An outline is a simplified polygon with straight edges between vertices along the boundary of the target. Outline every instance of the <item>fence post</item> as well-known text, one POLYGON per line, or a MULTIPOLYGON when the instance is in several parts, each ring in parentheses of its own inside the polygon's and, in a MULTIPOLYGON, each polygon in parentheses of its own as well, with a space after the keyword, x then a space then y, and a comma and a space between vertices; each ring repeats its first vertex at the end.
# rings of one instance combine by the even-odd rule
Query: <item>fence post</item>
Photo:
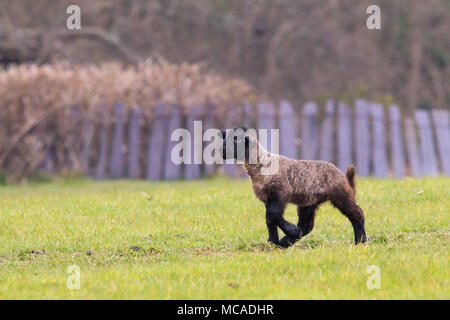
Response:
POLYGON ((170 141, 170 136, 168 136, 168 111, 165 104, 159 104, 155 108, 150 131, 147 150, 147 172, 146 176, 147 180, 161 180, 163 177, 164 163, 165 155, 167 154, 166 149, 166 143, 169 138, 170 141))
POLYGON ((55 155, 54 148, 53 146, 49 146, 46 151, 45 153, 44 166, 44 171, 46 175, 50 175, 54 173, 55 161, 55 155))
POLYGON ((271 130, 275 128, 275 115, 274 108, 273 104, 265 102, 260 102, 258 105, 258 130, 265 129, 267 130, 267 137, 258 136, 259 141, 264 148, 270 152, 271 152, 272 148, 271 141, 271 130))
POLYGON ((91 175, 90 166, 90 159, 92 140, 94 131, 93 124, 91 119, 87 119, 83 125, 83 138, 82 136, 83 143, 82 147, 80 163, 81 163, 81 171, 84 175, 89 176, 91 175))
POLYGON ((318 123, 317 119, 318 107, 315 102, 309 102, 304 105, 302 116, 303 114, 302 125, 302 160, 313 160, 317 159, 318 145, 318 135, 319 137, 318 128, 318 123))
POLYGON ((298 157, 297 146, 296 142, 297 138, 297 127, 298 125, 296 116, 292 106, 288 101, 284 100, 280 104, 279 118, 280 138, 280 154, 293 159, 297 159, 298 157))
POLYGON ((373 141, 373 159, 372 157, 374 172, 374 176, 380 178, 384 178, 388 176, 388 167, 386 151, 385 127, 385 123, 384 110, 382 105, 377 103, 371 103, 372 126, 373 134, 372 133, 373 141))
POLYGON ((348 106, 341 102, 338 105, 338 166, 341 171, 345 172, 347 166, 352 164, 352 134, 351 123, 352 125, 351 116, 351 112, 348 106))
POLYGON ((449 121, 450 115, 449 111, 445 110, 432 110, 432 116, 435 128, 436 133, 438 150, 442 169, 442 173, 446 175, 450 175, 450 125, 449 121))
POLYGON ((102 107, 101 114, 102 119, 101 124, 99 142, 100 146, 99 147, 99 151, 98 160, 95 173, 95 180, 104 180, 106 172, 107 155, 108 143, 108 119, 107 115, 106 108, 102 107))
MULTIPOLYGON (((204 130, 206 133, 206 130, 215 128, 215 120, 214 107, 211 103, 207 103, 206 108, 206 117, 204 123, 204 130)), ((203 169, 206 175, 213 175, 215 172, 216 168, 215 164, 208 164, 204 163, 203 165, 203 169)), ((212 143, 217 137, 214 137, 211 141, 206 144, 212 143)), ((204 146, 202 150, 205 150, 204 146)))
POLYGON ((117 104, 115 107, 115 123, 111 149, 110 176, 113 179, 118 179, 123 177, 123 158, 122 147, 124 132, 124 108, 122 104, 117 104))
POLYGON ((334 142, 333 135, 333 122, 335 110, 334 101, 330 99, 326 102, 325 112, 325 116, 322 125, 321 130, 320 141, 320 150, 319 159, 324 161, 333 162, 333 145, 334 147, 333 140, 334 142))
POLYGON ((184 174, 185 178, 189 180, 194 179, 200 178, 201 174, 201 164, 203 161, 202 157, 203 145, 203 139, 202 130, 197 133, 195 129, 194 122, 202 120, 202 113, 203 109, 201 105, 197 105, 188 110, 187 125, 187 129, 190 133, 191 139, 191 164, 184 164, 184 174), (196 140, 195 134, 196 133, 199 135, 196 140))
POLYGON ((356 114, 355 121, 355 141, 356 143, 355 148, 356 164, 357 174, 362 177, 366 177, 370 175, 370 158, 371 154, 370 149, 369 117, 369 106, 367 101, 363 99, 357 99, 355 102, 355 110, 356 114))
POLYGON ((242 122, 244 127, 250 128, 251 126, 252 113, 251 111, 252 107, 250 103, 249 102, 245 102, 243 106, 243 117, 242 122))
POLYGON ((141 127, 140 125, 141 109, 138 107, 132 109, 130 113, 129 123, 128 146, 128 177, 131 179, 136 179, 140 177, 140 171, 139 160, 141 141, 141 127))
POLYGON ((401 121, 401 114, 399 109, 397 105, 392 105, 389 107, 390 119, 390 129, 391 145, 391 149, 392 167, 395 178, 401 178, 405 176, 405 160, 402 140, 401 121))
POLYGON ((430 119, 429 112, 425 110, 416 110, 415 113, 416 122, 418 126, 421 143, 421 148, 423 171, 423 175, 438 175, 438 168, 436 156, 430 119))
POLYGON ((417 149, 416 136, 415 128, 413 120, 408 117, 405 121, 405 138, 408 156, 408 160, 410 168, 411 174, 414 177, 418 177, 422 175, 422 171, 417 149))
MULTIPOLYGON (((84 132, 79 135, 76 134, 76 128, 82 127, 82 114, 80 108, 77 106, 73 106, 70 111, 70 132, 67 138, 68 144, 71 145, 71 149, 70 153, 74 152, 73 156, 69 154, 67 160, 63 161, 62 165, 67 167, 68 169, 73 170, 77 172, 82 172, 81 160, 80 156, 83 146, 83 138, 84 132)), ((48 148, 47 153, 46 166, 49 171, 49 174, 53 173, 52 171, 54 168, 56 158, 55 147, 56 149, 55 140, 48 148)))
POLYGON ((166 150, 165 162, 164 171, 164 180, 175 180, 181 177, 182 170, 182 166, 174 163, 171 158, 172 148, 180 142, 176 141, 171 141, 171 136, 173 131, 181 127, 181 113, 178 108, 172 107, 168 122, 168 130, 167 135, 163 141, 169 146, 166 150))
MULTIPOLYGON (((227 159, 229 160, 224 160, 223 168, 226 175, 230 177, 235 178, 237 177, 237 173, 236 160, 232 159, 227 159)), ((231 129, 231 128, 235 127, 237 115, 237 109, 235 105, 234 105, 232 106, 231 106, 230 110, 226 118, 225 125, 226 126, 225 130, 231 129)))

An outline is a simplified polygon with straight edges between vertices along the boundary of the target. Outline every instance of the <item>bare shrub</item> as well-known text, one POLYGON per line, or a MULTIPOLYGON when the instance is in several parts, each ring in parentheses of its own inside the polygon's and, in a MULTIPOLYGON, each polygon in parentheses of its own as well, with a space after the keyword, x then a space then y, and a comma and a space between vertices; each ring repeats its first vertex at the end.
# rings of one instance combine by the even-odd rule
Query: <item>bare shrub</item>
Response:
POLYGON ((80 169, 80 156, 83 146, 83 138, 87 132, 86 124, 90 122, 96 126, 105 118, 112 122, 111 114, 115 104, 122 102, 127 109, 139 106, 143 111, 145 121, 151 122, 154 107, 160 102, 179 107, 185 113, 191 106, 212 103, 219 114, 224 113, 231 104, 248 99, 252 91, 251 87, 243 80, 226 78, 209 72, 200 64, 172 64, 162 59, 150 59, 136 66, 124 67, 118 63, 106 63, 99 66, 89 65, 73 65, 61 62, 40 66, 34 64, 14 66, 0 72, 0 170, 13 179, 38 171, 50 166, 57 172, 75 171, 80 169))

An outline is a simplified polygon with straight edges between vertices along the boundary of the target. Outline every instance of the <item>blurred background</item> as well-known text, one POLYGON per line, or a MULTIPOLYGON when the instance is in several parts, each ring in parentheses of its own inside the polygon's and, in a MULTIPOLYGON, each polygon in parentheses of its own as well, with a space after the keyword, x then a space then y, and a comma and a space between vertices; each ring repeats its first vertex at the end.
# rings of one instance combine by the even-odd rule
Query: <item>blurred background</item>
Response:
MULTIPOLYGON (((195 105, 212 103, 218 114, 227 115, 231 105, 245 101, 279 101, 286 98, 297 111, 308 101, 316 101, 321 113, 328 99, 352 104, 359 97, 385 105, 396 104, 404 116, 412 117, 416 109, 450 110, 450 0, 351 1, 347 0, 122 0, 108 1, 0 0, 0 62, 3 68, 0 74, 0 140, 0 169, 4 175, 23 176, 42 166, 42 162, 51 149, 54 167, 65 168, 64 163, 73 165, 75 155, 69 156, 53 144, 57 141, 68 150, 75 146, 80 133, 85 131, 82 126, 68 124, 68 118, 78 113, 86 119, 99 119, 99 112, 116 111, 111 107, 120 101, 126 110, 140 106, 144 114, 140 122, 152 122, 154 107, 159 103, 175 105, 186 111, 195 105), (66 8, 73 3, 81 7, 81 30, 66 30, 66 8), (381 30, 370 30, 366 27, 367 7, 375 3, 381 7, 381 30), (69 140, 67 132, 74 133, 69 140)), ((89 161, 96 162, 95 151, 89 161)))
POLYGON ((363 95, 378 99, 396 100, 402 108, 448 108, 450 97, 450 0, 351 1, 347 0, 272 0, 150 0, 82 1, 22 0, 14 1, 2 0, 0 16, 0 62, 5 66, 14 63, 36 62, 40 64, 62 59, 75 63, 100 63, 111 60, 133 65, 157 53, 172 63, 201 62, 214 71, 245 79, 261 93, 268 96, 303 101, 333 96, 354 97, 363 95), (82 11, 82 30, 69 36, 65 33, 66 9, 69 4, 78 4, 82 11), (380 5, 382 17, 382 30, 368 30, 366 26, 366 8, 371 4, 380 5))

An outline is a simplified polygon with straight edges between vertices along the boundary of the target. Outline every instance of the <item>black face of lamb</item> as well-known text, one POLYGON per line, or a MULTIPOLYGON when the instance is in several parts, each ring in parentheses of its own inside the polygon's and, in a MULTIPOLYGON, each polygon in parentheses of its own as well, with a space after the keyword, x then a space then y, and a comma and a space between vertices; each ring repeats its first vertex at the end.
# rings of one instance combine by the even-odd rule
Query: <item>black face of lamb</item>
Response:
POLYGON ((233 159, 241 161, 241 163, 248 159, 249 149, 249 139, 244 135, 248 128, 242 127, 226 130, 222 130, 221 133, 223 141, 222 150, 221 149, 223 160, 233 159))

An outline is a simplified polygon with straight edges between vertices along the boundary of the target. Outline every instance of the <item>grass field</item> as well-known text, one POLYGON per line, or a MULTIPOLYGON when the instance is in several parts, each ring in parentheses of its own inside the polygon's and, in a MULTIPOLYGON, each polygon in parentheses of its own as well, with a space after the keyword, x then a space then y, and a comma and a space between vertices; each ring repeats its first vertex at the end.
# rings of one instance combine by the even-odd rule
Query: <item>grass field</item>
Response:
MULTIPOLYGON (((0 299, 110 298, 115 299, 306 299, 312 298, 361 299, 449 299, 450 178, 389 180, 358 179, 358 202, 365 212, 369 244, 354 247, 353 232, 348 220, 328 204, 321 206, 313 232, 285 251, 267 245, 264 206, 253 195, 248 181, 233 181, 221 178, 200 181, 157 183, 122 181, 96 183, 85 180, 6 186, 0 186, 0 299), (366 270, 373 264, 381 269, 381 288, 370 290, 366 285, 369 275, 366 270), (80 267, 80 290, 67 289, 68 269, 72 264, 80 267)), ((286 215, 291 222, 297 222, 295 207, 289 205, 286 215)))

